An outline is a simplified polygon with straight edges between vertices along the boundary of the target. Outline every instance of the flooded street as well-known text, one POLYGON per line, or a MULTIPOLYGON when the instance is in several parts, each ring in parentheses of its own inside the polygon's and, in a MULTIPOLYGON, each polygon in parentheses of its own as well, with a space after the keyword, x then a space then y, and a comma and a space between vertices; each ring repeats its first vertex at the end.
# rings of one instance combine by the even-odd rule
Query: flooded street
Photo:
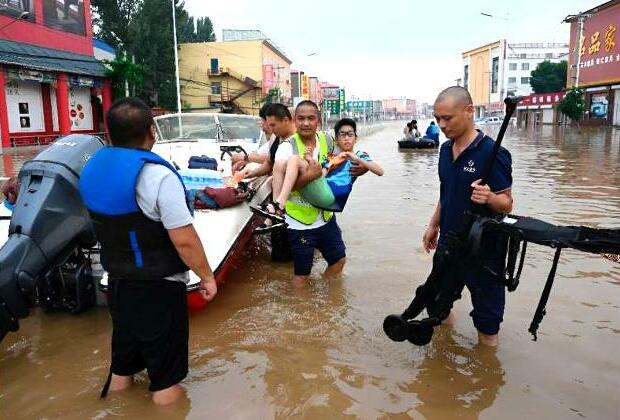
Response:
MULTIPOLYGON (((101 401, 98 397, 109 368, 110 321, 106 308, 98 308, 78 316, 62 313, 44 314, 39 310, 22 322, 20 332, 9 334, 0 345, 0 418, 148 418, 231 419, 283 418, 329 419, 334 418, 518 419, 527 418, 563 419, 572 418, 610 419, 619 417, 620 361, 616 353, 620 345, 620 266, 598 256, 565 250, 537 343, 527 331, 552 261, 552 249, 531 245, 519 289, 509 294, 498 349, 480 348, 469 313, 471 306, 467 292, 456 305, 457 325, 440 329, 429 346, 421 348, 388 340, 381 327, 386 314, 400 312, 407 306, 416 286, 428 276, 432 258, 421 249, 421 237, 439 196, 436 150, 397 151, 396 140, 402 133, 402 123, 386 123, 382 129, 360 140, 359 146, 385 167, 385 177, 366 175, 357 182, 345 212, 338 216, 347 246, 348 262, 343 279, 329 282, 319 277, 325 261, 315 264, 312 283, 299 290, 290 285, 291 264, 270 264, 268 249, 255 242, 208 309, 190 318, 190 373, 185 383, 189 400, 171 409, 153 407, 144 374, 129 392, 101 401)), ((553 223, 620 228, 620 130, 585 128, 581 131, 547 126, 528 131, 512 128, 503 143, 513 155, 515 214, 534 216, 553 223)), ((16 170, 27 153, 16 156, 6 155, 2 158, 4 175, 16 170)))

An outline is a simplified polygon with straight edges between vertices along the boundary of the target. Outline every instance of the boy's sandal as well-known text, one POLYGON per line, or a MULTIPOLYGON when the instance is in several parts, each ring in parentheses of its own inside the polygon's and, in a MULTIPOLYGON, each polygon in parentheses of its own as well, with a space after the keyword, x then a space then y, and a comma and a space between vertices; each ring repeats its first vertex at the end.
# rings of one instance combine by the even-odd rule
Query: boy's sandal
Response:
POLYGON ((278 203, 272 202, 266 204, 262 204, 258 207, 250 206, 251 211, 256 214, 260 215, 269 219, 277 223, 282 223, 285 221, 284 214, 284 210, 280 207, 278 203), (269 206, 273 206, 270 210, 269 206))

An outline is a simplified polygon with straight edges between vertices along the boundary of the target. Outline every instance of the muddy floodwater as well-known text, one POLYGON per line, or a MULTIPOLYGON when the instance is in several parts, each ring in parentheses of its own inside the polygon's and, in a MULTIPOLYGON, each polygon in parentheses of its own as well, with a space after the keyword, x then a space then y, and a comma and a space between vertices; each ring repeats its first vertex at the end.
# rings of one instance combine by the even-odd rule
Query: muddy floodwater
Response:
MULTIPOLYGON (((404 310, 414 290, 429 272, 432 258, 421 249, 421 236, 438 199, 437 150, 397 151, 396 142, 403 130, 400 123, 385 123, 381 129, 360 140, 359 148, 368 151, 387 171, 383 178, 369 174, 359 179, 343 214, 337 216, 347 245, 348 262, 343 279, 329 282, 319 277, 325 263, 317 258, 311 284, 295 290, 289 280, 292 268, 289 264, 270 264, 268 249, 255 241, 210 306, 190 319, 190 374, 184 382, 188 399, 174 408, 158 409, 151 404, 144 375, 129 392, 102 401, 97 398, 109 366, 110 320, 104 307, 77 316, 36 311, 0 344, 0 418, 32 418, 63 419, 114 418, 267 419, 274 418, 330 419, 334 418, 499 419, 618 419, 620 415, 620 266, 598 256, 565 250, 537 343, 527 331, 552 261, 552 249, 531 245, 519 290, 509 294, 498 350, 478 347, 476 333, 468 313, 471 306, 467 292, 455 307, 458 322, 452 327, 442 327, 430 345, 420 348, 387 340, 381 328, 384 315, 404 310)), ((513 155, 515 214, 535 216, 554 223, 620 228, 620 131, 612 129, 570 129, 544 127, 528 130, 511 129, 504 142, 513 155)), ((23 155, 3 158, 5 173, 18 167, 23 155)))

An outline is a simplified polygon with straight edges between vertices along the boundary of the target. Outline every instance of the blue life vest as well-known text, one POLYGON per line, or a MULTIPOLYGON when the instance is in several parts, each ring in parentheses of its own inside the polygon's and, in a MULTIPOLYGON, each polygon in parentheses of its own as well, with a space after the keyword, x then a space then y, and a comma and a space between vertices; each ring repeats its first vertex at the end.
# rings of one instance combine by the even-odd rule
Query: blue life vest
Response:
POLYGON ((160 164, 167 167, 178 176, 176 170, 166 161, 158 155, 146 150, 115 147, 103 147, 87 163, 82 171, 80 179, 80 192, 84 203, 90 214, 101 249, 101 264, 112 278, 141 279, 159 279, 187 271, 188 267, 180 258, 162 223, 151 220, 142 213, 136 198, 136 186, 140 172, 146 163, 160 164))

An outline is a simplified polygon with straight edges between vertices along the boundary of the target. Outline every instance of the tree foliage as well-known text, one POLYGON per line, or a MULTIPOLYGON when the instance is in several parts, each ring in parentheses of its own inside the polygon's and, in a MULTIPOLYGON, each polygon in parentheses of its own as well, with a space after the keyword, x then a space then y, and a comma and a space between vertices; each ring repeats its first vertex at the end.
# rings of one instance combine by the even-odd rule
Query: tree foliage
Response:
MULTIPOLYGON (((142 83, 134 83, 135 94, 143 99, 151 106, 159 106, 171 109, 176 106, 175 68, 174 61, 174 44, 172 30, 172 13, 171 0, 92 0, 95 36, 109 43, 116 48, 119 57, 127 57, 139 67, 133 68, 121 59, 111 70, 119 80, 128 80, 135 76, 136 69, 142 69, 142 83), (123 71, 129 71, 124 75, 118 75, 123 71)), ((175 6, 178 43, 215 41, 212 22, 207 17, 196 20, 187 13, 184 2, 176 0, 175 6)), ((124 94, 124 90, 118 89, 115 94, 124 94)))
POLYGON ((585 110, 585 104, 584 93, 583 89, 577 88, 571 88, 566 92, 566 96, 560 101, 559 106, 559 110, 564 114, 574 121, 578 123, 585 110))
POLYGON ((566 87, 567 67, 567 61, 562 61, 558 63, 553 63, 547 60, 545 60, 537 65, 536 69, 531 72, 530 84, 535 93, 542 93, 557 92, 562 90, 566 87))
POLYGON ((144 80, 144 74, 142 66, 134 63, 125 57, 121 56, 117 56, 114 60, 104 60, 105 64, 108 66, 107 76, 111 82, 113 96, 117 98, 125 96, 126 88, 131 92, 139 91, 142 87, 144 80))
POLYGON ((186 43, 211 42, 216 40, 215 34, 213 29, 213 25, 209 17, 205 17, 194 20, 194 18, 189 16, 185 12, 185 16, 182 16, 178 26, 181 28, 178 33, 179 37, 179 42, 186 43))

